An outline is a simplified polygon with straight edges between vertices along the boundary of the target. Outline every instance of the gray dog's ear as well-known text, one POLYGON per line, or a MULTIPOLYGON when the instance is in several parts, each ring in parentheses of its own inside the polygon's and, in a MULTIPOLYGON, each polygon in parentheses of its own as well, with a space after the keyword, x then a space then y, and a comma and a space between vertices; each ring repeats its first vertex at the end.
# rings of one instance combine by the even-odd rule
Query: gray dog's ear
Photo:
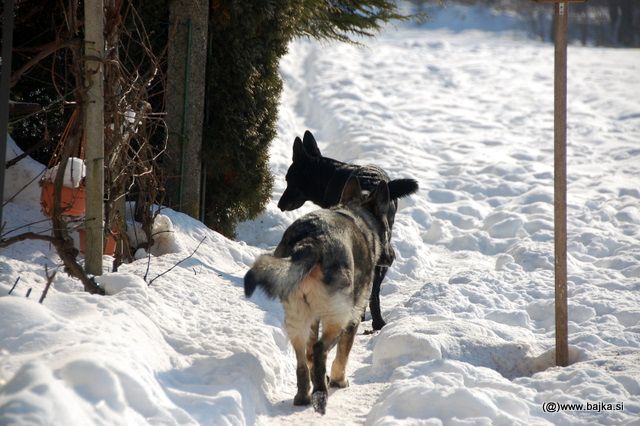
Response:
POLYGON ((321 157, 321 153, 319 149, 316 141, 314 137, 310 131, 306 130, 304 134, 303 141, 303 145, 305 150, 310 156, 315 157, 321 157))
POLYGON ((362 191, 357 176, 351 175, 347 181, 343 189, 340 201, 340 204, 345 204, 354 200, 358 201, 362 201, 362 191))
POLYGON ((300 160, 307 156, 301 140, 299 137, 296 137, 294 141, 293 150, 293 161, 300 160))
POLYGON ((381 215, 385 215, 388 213, 390 200, 390 195, 388 186, 387 182, 381 181, 376 188, 373 195, 377 212, 381 215))

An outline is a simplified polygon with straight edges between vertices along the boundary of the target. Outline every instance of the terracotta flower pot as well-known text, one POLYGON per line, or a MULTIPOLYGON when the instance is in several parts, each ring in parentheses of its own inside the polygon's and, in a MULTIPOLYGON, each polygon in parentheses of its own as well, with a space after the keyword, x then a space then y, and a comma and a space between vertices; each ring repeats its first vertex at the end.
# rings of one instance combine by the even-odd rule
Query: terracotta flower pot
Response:
MULTIPOLYGON (((61 198, 60 203, 63 215, 72 216, 82 216, 85 212, 85 189, 81 186, 77 188, 70 188, 63 185, 61 192, 61 198)), ((41 182, 41 204, 43 212, 48 216, 53 215, 54 201, 54 184, 50 181, 45 180, 41 182)))
MULTIPOLYGON (((105 236, 104 241, 103 254, 111 256, 115 255, 116 243, 116 239, 114 233, 110 233, 105 236)), ((83 256, 85 254, 86 244, 86 233, 85 229, 78 229, 80 248, 80 252, 83 256)))

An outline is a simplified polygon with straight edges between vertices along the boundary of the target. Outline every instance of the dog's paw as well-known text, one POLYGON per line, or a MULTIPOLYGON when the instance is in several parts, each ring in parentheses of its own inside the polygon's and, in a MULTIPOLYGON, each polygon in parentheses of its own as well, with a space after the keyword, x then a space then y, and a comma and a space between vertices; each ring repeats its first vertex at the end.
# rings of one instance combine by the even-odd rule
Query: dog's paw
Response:
POLYGON ((312 395, 312 403, 314 410, 322 415, 324 415, 326 411, 327 400, 328 398, 328 393, 325 391, 315 391, 312 395))
POLYGON ((381 319, 378 321, 374 319, 372 322, 372 326, 374 331, 381 330, 386 324, 386 322, 385 321, 381 319))
POLYGON ((349 382, 348 379, 344 378, 346 379, 336 380, 331 380, 330 382, 330 386, 336 388, 345 388, 349 386, 349 382))
POLYGON ((307 394, 303 394, 297 393, 294 398, 293 403, 296 406, 305 406, 310 405, 311 401, 311 397, 307 394))

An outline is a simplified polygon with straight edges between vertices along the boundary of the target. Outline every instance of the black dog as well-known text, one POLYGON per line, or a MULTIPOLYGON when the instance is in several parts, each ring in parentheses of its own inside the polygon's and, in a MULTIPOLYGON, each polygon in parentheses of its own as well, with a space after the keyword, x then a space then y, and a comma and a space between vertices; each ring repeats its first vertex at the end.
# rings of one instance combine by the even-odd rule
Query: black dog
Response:
MULTIPOLYGON (((371 165, 362 166, 341 162, 327 157, 323 157, 311 132, 306 131, 302 141, 296 136, 293 148, 293 161, 286 174, 287 187, 279 201, 278 206, 282 211, 290 211, 301 207, 306 201, 310 201, 323 208, 328 208, 338 204, 345 184, 351 175, 355 175, 364 191, 372 192, 381 181, 387 182, 391 200, 387 214, 389 229, 392 227, 397 209, 397 199, 415 193, 418 189, 418 182, 413 179, 404 179, 390 180, 388 175, 381 168, 371 165)), ((389 266, 376 266, 370 301, 373 330, 380 330, 385 324, 380 311, 380 302, 379 295, 381 283, 387 272, 389 266)))

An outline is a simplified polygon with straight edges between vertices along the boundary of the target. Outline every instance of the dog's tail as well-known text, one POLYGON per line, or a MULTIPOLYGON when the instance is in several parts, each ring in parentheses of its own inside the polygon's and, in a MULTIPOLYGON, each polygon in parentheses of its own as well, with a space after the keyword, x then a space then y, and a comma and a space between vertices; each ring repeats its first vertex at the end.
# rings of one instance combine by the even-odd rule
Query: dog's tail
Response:
POLYGON ((250 297, 257 287, 261 287, 270 298, 278 298, 284 301, 289 295, 306 277, 317 262, 318 257, 311 250, 304 250, 305 254, 296 253, 291 257, 283 258, 279 258, 269 254, 262 255, 257 258, 254 264, 244 277, 244 288, 246 297, 250 297))
POLYGON ((389 191, 391 199, 396 199, 404 197, 413 194, 418 191, 419 187, 418 182, 414 179, 394 179, 396 180, 391 180, 388 184, 389 191))

